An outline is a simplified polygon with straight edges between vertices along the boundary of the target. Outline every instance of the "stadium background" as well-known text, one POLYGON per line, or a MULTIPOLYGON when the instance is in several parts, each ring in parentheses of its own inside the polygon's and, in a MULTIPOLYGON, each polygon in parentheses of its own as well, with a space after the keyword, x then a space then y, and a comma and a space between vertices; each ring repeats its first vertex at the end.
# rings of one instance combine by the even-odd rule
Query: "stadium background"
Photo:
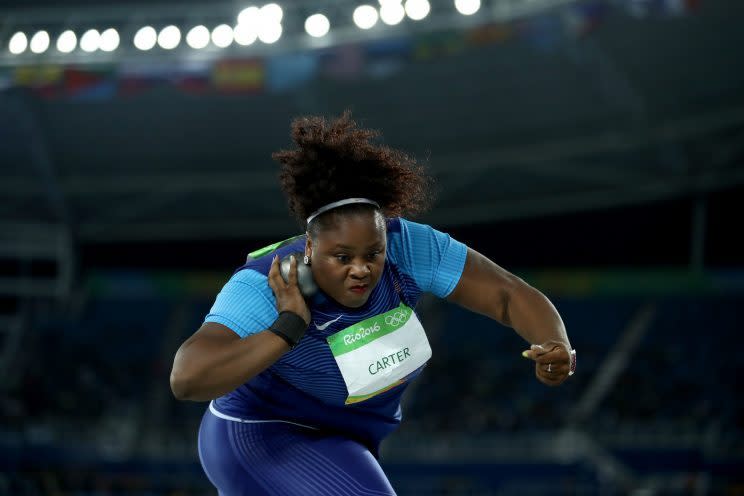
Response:
POLYGON ((288 124, 294 115, 352 111, 361 124, 382 130, 386 144, 407 150, 428 165, 438 184, 436 207, 419 219, 452 234, 547 293, 562 314, 579 357, 578 374, 559 389, 545 388, 534 379, 530 364, 519 356, 524 344, 509 330, 433 299, 423 300, 420 309, 435 352, 429 367, 405 397, 403 426, 383 446, 382 463, 400 495, 744 495, 744 403, 735 384, 742 374, 741 306, 744 301, 744 244, 741 240, 744 184, 744 4, 731 0, 484 0, 477 14, 462 17, 449 2, 432 0, 428 17, 362 31, 350 23, 353 2, 284 4, 283 35, 277 42, 217 47, 136 50, 131 41, 138 27, 231 23, 247 3, 134 4, 123 1, 0 1, 0 495, 212 495, 195 452, 196 429, 205 405, 175 402, 167 380, 174 351, 199 326, 217 291, 250 250, 297 233, 278 188, 270 152, 289 145, 288 124), (111 52, 55 52, 55 38, 62 30, 119 29, 121 45, 111 52), (11 36, 48 30, 53 47, 41 53, 11 53, 11 36), (331 33, 319 42, 302 33, 302 20, 317 8, 331 17, 331 33))

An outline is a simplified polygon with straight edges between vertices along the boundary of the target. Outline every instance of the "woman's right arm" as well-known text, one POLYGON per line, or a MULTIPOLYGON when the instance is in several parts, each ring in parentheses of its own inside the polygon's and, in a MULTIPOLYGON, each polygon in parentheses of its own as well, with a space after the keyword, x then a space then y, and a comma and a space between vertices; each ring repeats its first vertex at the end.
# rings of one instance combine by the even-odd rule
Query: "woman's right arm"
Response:
POLYGON ((290 348, 284 339, 269 331, 263 331, 241 339, 235 332, 219 323, 207 322, 193 335, 183 343, 176 354, 170 378, 170 383, 174 396, 180 400, 205 401, 210 400, 230 392, 267 368, 282 356, 290 348))
MULTIPOLYGON (((286 340, 267 329, 241 339, 234 331, 219 323, 207 322, 200 329, 184 342, 176 353, 170 377, 170 383, 173 394, 178 400, 206 401, 219 397, 233 390, 270 366, 290 349, 286 340)), ((276 298, 277 312, 289 311, 299 315, 307 325, 310 320, 310 313, 297 285, 297 260, 291 260, 288 282, 284 282, 279 273, 278 260, 275 256, 268 277, 268 282, 276 298)))

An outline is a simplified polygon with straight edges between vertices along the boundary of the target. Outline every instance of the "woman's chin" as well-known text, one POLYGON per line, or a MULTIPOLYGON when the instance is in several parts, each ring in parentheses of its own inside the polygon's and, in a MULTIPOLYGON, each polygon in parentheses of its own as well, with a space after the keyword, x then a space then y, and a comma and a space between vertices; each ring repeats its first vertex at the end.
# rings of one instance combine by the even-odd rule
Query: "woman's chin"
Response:
POLYGON ((346 307, 353 308, 358 308, 362 306, 366 303, 369 298, 369 290, 361 294, 348 290, 338 298, 334 298, 337 302, 346 307))

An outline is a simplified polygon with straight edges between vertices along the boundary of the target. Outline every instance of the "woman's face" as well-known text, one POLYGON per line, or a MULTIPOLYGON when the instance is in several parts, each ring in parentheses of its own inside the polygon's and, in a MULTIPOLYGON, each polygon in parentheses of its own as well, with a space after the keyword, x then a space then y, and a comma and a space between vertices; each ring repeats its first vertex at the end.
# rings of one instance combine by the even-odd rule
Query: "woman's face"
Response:
POLYGON ((313 276, 319 288, 340 304, 349 307, 355 308, 363 305, 378 282, 383 271, 386 253, 386 232, 384 215, 376 211, 342 215, 336 215, 331 227, 319 231, 314 239, 308 236, 305 253, 310 257, 313 276))

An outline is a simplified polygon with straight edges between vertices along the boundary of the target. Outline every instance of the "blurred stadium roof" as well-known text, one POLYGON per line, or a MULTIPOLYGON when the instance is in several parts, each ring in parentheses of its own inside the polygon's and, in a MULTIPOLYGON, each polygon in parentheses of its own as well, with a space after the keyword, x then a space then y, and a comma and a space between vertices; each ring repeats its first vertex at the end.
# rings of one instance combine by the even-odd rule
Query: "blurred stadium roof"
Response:
MULTIPOLYGON (((190 95, 165 86, 133 97, 82 101, 39 98, 24 89, 12 88, 0 93, 0 224, 18 227, 50 223, 61 226, 82 242, 180 240, 279 236, 296 231, 278 188, 271 152, 289 145, 289 121, 299 114, 337 114, 349 107, 363 125, 381 129, 386 144, 407 150, 431 167, 440 191, 436 206, 423 220, 447 226, 536 217, 708 193, 744 184, 744 71, 739 48, 744 45, 744 3, 709 0, 691 16, 634 18, 628 15, 610 15, 596 31, 579 39, 559 39, 548 48, 523 40, 473 47, 450 56, 413 62, 386 76, 343 79, 317 78, 291 91, 190 95)), ((70 12, 95 3, 82 1, 68 2, 70 12)), ((0 1, 0 8, 25 7, 25 2, 0 1)), ((38 5, 61 5, 50 0, 38 5)))

